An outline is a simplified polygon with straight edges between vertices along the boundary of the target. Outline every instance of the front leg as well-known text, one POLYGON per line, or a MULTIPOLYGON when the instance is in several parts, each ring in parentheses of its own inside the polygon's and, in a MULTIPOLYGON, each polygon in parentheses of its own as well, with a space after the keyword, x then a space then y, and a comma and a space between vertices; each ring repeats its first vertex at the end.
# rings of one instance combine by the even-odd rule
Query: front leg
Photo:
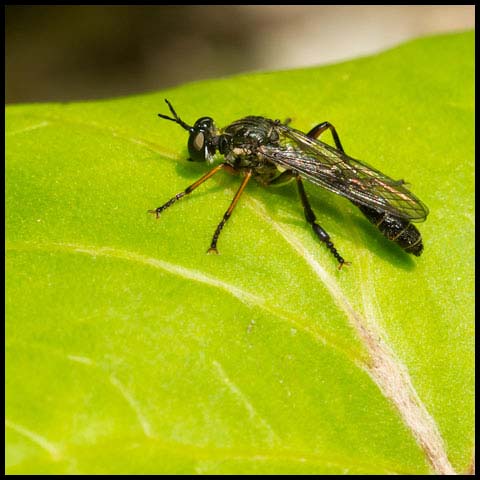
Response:
POLYGON ((156 214, 157 219, 163 211, 168 208, 181 198, 190 193, 203 183, 214 175, 222 169, 228 169, 232 167, 226 163, 221 163, 207 173, 183 191, 177 194, 173 197, 167 202, 163 205, 159 207, 154 210, 148 210, 148 213, 156 214))

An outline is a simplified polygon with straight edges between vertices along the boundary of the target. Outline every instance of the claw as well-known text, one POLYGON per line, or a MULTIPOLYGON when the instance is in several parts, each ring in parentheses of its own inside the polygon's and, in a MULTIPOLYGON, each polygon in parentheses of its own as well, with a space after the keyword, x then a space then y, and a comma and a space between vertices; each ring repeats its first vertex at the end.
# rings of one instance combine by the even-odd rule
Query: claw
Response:
POLYGON ((157 219, 159 218, 160 214, 158 211, 159 210, 148 210, 147 213, 155 214, 157 219))
POLYGON ((216 247, 210 247, 207 251, 208 254, 212 253, 219 254, 219 253, 216 247))

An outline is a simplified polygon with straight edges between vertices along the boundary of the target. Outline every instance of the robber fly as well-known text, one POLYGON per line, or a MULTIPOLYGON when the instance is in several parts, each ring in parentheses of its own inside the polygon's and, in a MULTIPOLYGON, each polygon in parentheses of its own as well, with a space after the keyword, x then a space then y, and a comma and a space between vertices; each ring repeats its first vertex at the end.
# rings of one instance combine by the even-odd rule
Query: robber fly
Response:
POLYGON ((411 222, 425 221, 429 209, 406 188, 404 180, 393 180, 376 169, 346 155, 334 126, 328 122, 319 123, 306 134, 288 126, 288 121, 284 123, 259 116, 248 116, 236 121, 222 129, 216 127, 212 117, 200 117, 192 127, 184 122, 177 114, 169 101, 165 99, 173 117, 158 114, 161 118, 175 122, 189 132, 188 149, 191 161, 200 161, 212 164, 216 157, 217 152, 222 155, 224 160, 191 185, 155 210, 148 210, 158 218, 161 213, 221 170, 242 173, 243 180, 230 205, 216 229, 208 252, 217 252, 217 242, 222 229, 230 216, 247 184, 252 177, 264 186, 277 185, 295 179, 306 219, 319 239, 324 243, 338 262, 340 269, 346 262, 334 246, 328 234, 317 222, 303 185, 303 179, 349 199, 388 239, 396 243, 407 252, 419 256, 423 250, 421 234, 411 222), (332 133, 336 148, 317 139, 327 128, 332 133))

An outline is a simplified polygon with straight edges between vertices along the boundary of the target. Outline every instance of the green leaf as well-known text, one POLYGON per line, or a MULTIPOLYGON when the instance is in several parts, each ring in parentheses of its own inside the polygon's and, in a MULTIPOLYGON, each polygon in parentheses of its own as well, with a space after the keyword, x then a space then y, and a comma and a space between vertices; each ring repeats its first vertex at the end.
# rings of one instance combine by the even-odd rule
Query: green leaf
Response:
POLYGON ((471 468, 474 420, 473 262, 474 258, 474 32, 420 39, 380 54, 332 66, 280 72, 252 74, 191 84, 162 92, 98 102, 7 106, 6 113, 6 235, 7 239, 6 460, 8 473, 353 473, 399 473, 464 472, 471 468), (220 255, 205 255, 212 235, 240 183, 238 178, 221 173, 156 219, 146 211, 160 205, 205 173, 206 165, 186 162, 186 131, 157 117, 157 112, 168 113, 163 98, 167 97, 187 123, 209 114, 222 126, 249 114, 292 120, 292 126, 305 131, 324 119, 335 124, 347 152, 395 178, 405 178, 432 212, 420 228, 426 249, 420 258, 409 256, 385 238, 346 200, 309 184, 307 189, 320 223, 330 234, 339 252, 353 264, 338 272, 335 260, 306 224, 294 185, 266 189, 251 181, 218 241, 220 255))

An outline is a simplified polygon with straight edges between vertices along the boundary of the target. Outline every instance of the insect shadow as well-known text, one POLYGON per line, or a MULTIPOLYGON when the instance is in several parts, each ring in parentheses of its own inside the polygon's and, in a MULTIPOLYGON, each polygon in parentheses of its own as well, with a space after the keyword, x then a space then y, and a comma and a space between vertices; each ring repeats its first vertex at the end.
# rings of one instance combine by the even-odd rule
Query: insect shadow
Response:
MULTIPOLYGON (((367 221, 350 205, 348 207, 351 211, 350 220, 346 222, 344 213, 340 211, 344 202, 332 196, 330 192, 314 191, 310 188, 309 195, 312 205, 320 216, 327 217, 339 226, 335 235, 342 238, 352 238, 351 229, 356 228, 367 241, 363 244, 362 248, 368 248, 371 252, 394 265, 407 271, 413 271, 416 265, 409 255, 383 236, 379 236, 376 228, 367 221)), ((273 218, 283 215, 282 221, 299 227, 304 227, 305 223, 300 205, 298 201, 298 195, 292 183, 268 189, 268 195, 284 199, 288 202, 288 206, 273 202, 259 199, 273 218), (286 216, 286 208, 291 209, 286 216)), ((195 194, 195 198, 224 190, 228 186, 234 187, 238 180, 232 174, 225 174, 216 178, 205 189, 199 189, 195 194)), ((179 176, 187 181, 198 178, 204 171, 204 166, 196 162, 178 162, 175 167, 179 176)), ((266 187, 254 184, 249 185, 250 194, 254 197, 259 198, 266 187)), ((181 156, 188 157, 187 150, 181 156)), ((311 232, 312 239, 317 237, 311 232)))
POLYGON ((378 230, 369 222, 355 212, 351 215, 350 222, 354 225, 346 228, 356 228, 367 240, 361 248, 368 248, 373 254, 394 265, 395 266, 407 271, 411 271, 415 269, 416 265, 415 261, 408 254, 395 244, 386 238, 378 235, 378 230))
MULTIPOLYGON (((328 218, 338 226, 335 233, 336 238, 352 239, 352 228, 358 230, 354 237, 363 237, 366 241, 362 243, 361 248, 368 248, 372 254, 380 257, 397 267, 407 271, 413 270, 416 264, 407 253, 386 238, 378 235, 378 230, 369 222, 361 216, 357 209, 347 202, 332 196, 329 192, 309 189, 309 198, 319 217, 328 218), (346 214, 341 212, 346 208, 351 211, 346 214)), ((283 206, 277 202, 263 202, 267 211, 274 217, 282 216, 282 222, 300 227, 305 226, 301 207, 295 208, 298 203, 298 195, 293 186, 288 184, 274 188, 270 188, 268 193, 285 199, 289 201, 290 207, 283 206), (286 208, 291 207, 291 211, 286 212, 286 208)), ((253 195, 257 197, 257 193, 264 189, 260 186, 252 185, 253 195)), ((311 232, 312 239, 316 239, 315 232, 311 232)))
MULTIPOLYGON (((190 200, 208 195, 223 190, 231 185, 234 189, 238 182, 238 177, 227 173, 223 175, 219 175, 212 179, 204 188, 198 189, 190 200)), ((183 183, 187 183, 198 178, 205 173, 205 167, 201 164, 197 162, 189 162, 185 161, 183 162, 177 162, 175 169, 179 177, 181 177, 183 183)), ((181 154, 181 158, 185 159, 188 158, 188 154, 186 150, 181 154)))

